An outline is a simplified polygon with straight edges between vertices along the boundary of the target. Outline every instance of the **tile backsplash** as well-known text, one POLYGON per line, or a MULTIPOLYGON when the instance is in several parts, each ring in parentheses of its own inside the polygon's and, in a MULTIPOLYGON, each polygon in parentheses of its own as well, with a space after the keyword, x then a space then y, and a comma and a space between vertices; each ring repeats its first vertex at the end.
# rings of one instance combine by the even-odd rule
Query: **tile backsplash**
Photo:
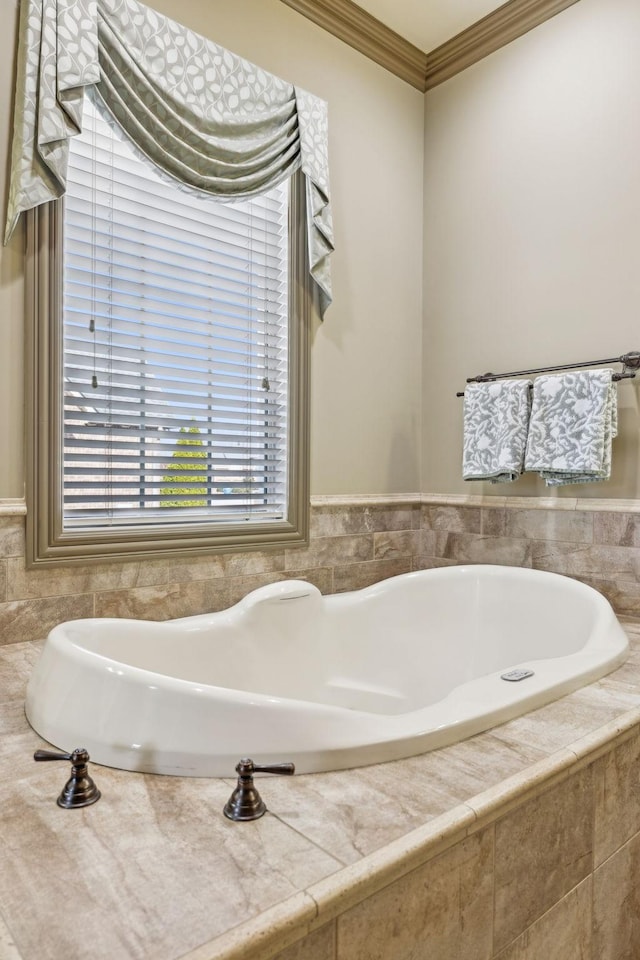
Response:
POLYGON ((563 573, 589 583, 605 595, 620 615, 640 617, 640 512, 594 507, 595 501, 578 501, 556 506, 486 497, 470 498, 465 503, 447 502, 447 498, 412 495, 406 498, 319 499, 312 505, 309 547, 176 559, 165 559, 26 570, 24 555, 24 515, 16 511, 0 513, 0 644, 41 638, 60 621, 95 616, 162 620, 226 608, 259 586, 282 579, 299 578, 313 582, 323 593, 345 592, 412 570, 455 564, 492 563, 523 566, 563 573))
POLYGON ((620 616, 640 617, 640 512, 628 512, 618 509, 595 509, 595 501, 590 501, 588 507, 571 509, 507 505, 456 506, 424 503, 422 509, 422 553, 413 560, 414 568, 467 563, 491 563, 529 567, 567 575, 591 585, 605 595, 620 616))

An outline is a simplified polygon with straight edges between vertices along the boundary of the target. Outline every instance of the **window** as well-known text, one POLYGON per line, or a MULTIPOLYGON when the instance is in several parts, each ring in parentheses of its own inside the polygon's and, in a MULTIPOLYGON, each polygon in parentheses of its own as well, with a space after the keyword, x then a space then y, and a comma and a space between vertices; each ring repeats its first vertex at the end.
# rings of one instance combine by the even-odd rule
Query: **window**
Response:
POLYGON ((97 99, 86 98, 82 134, 72 140, 66 198, 31 216, 29 233, 30 309, 34 319, 30 356, 32 442, 29 459, 28 554, 31 563, 235 550, 305 542, 307 534, 308 482, 308 295, 297 177, 247 201, 222 202, 184 189, 156 171, 133 147, 97 99))

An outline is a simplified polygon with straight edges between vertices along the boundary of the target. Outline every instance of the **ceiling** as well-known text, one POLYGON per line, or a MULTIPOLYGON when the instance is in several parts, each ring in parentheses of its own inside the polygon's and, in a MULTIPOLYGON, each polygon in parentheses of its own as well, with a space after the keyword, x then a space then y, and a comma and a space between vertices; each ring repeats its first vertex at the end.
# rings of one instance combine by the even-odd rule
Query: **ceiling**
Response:
POLYGON ((430 51, 504 4, 504 0, 487 0, 356 0, 357 4, 363 9, 409 41, 424 52, 430 51))

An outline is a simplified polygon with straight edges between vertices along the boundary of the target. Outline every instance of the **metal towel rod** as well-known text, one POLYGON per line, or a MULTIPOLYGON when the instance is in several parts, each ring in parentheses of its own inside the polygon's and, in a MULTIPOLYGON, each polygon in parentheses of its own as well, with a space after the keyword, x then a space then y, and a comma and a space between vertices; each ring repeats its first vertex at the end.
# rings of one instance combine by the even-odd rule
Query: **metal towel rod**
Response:
MULTIPOLYGON (((637 372, 640 368, 640 352, 634 351, 617 357, 577 363, 563 364, 497 374, 489 372, 478 376, 467 378, 466 383, 480 383, 509 378, 582 368, 612 363, 620 363, 624 366, 620 373, 614 373, 612 380, 618 380, 635 378, 637 372)), ((464 397, 464 391, 456 393, 456 397, 464 397)))

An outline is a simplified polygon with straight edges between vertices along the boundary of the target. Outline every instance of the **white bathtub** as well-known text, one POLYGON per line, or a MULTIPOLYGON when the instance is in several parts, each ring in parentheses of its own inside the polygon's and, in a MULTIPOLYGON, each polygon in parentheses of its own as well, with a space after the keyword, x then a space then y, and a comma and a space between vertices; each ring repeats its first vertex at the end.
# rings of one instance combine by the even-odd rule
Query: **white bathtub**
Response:
POLYGON ((115 619, 70 621, 51 630, 27 688, 26 716, 42 738, 67 751, 83 745, 97 763, 129 770, 187 776, 232 776, 239 758, 249 756, 259 764, 293 760, 299 773, 340 769, 410 756, 460 740, 550 701, 600 677, 621 664, 628 654, 627 639, 608 602, 590 587, 557 574, 489 565, 450 567, 401 575, 360 591, 325 597, 305 581, 291 580, 260 588, 226 611, 162 623, 115 619), (522 680, 504 680, 501 675, 516 668, 534 673, 522 680))

